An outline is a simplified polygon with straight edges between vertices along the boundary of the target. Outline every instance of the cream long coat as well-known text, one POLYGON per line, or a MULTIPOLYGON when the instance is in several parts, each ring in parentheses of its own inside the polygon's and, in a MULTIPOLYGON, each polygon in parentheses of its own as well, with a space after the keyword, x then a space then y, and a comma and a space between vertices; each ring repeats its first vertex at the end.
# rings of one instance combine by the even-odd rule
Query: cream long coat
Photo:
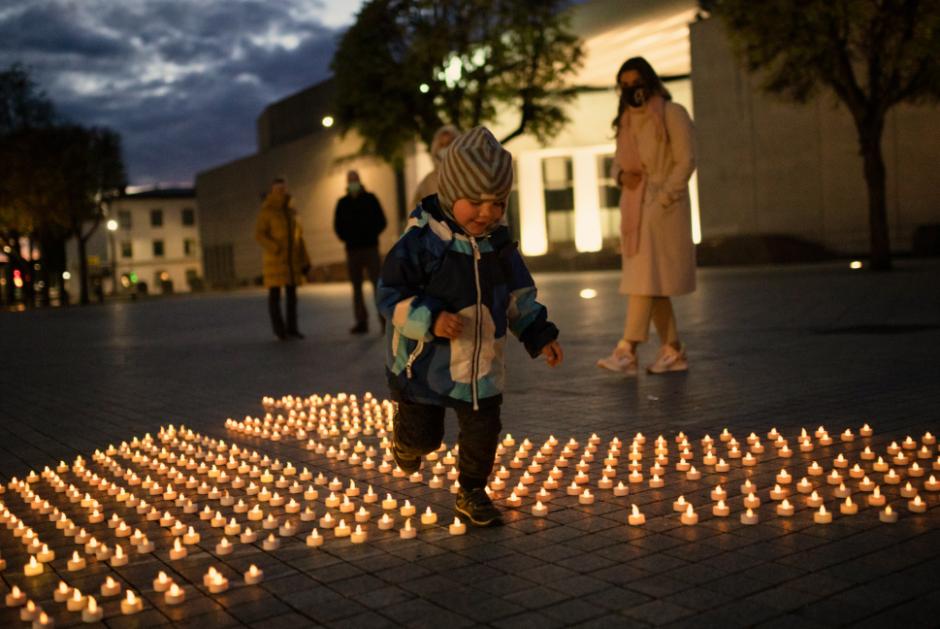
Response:
MULTIPOLYGON (((680 105, 667 101, 665 105, 664 120, 666 139, 662 142, 656 141, 654 121, 646 110, 631 110, 631 130, 635 135, 641 162, 646 175, 646 186, 642 205, 637 254, 623 258, 620 292, 626 294, 660 296, 675 296, 693 292, 696 286, 696 261, 691 229, 691 207, 688 184, 695 167, 695 146, 694 127, 688 112, 680 105)), ((616 155, 610 176, 617 182, 620 171, 619 160, 616 155)))

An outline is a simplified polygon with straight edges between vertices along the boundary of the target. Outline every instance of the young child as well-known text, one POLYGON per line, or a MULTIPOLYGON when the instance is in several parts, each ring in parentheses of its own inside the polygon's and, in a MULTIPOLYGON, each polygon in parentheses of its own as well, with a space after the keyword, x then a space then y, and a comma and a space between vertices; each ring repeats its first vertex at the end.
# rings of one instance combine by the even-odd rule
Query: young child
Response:
POLYGON ((397 465, 408 474, 418 471, 423 456, 437 449, 443 440, 446 407, 455 409, 459 423, 459 485, 455 510, 475 524, 484 526, 500 522, 502 517, 485 492, 501 433, 500 408, 505 369, 503 355, 507 329, 522 341, 531 356, 545 355, 550 366, 561 364, 563 357, 556 326, 547 320, 547 310, 537 302, 535 285, 502 219, 512 186, 512 158, 485 127, 477 127, 450 144, 440 169, 438 194, 425 197, 411 215, 407 230, 387 256, 381 274, 377 296, 379 311, 394 324, 387 329, 386 371, 393 400, 398 402, 392 449, 397 465))

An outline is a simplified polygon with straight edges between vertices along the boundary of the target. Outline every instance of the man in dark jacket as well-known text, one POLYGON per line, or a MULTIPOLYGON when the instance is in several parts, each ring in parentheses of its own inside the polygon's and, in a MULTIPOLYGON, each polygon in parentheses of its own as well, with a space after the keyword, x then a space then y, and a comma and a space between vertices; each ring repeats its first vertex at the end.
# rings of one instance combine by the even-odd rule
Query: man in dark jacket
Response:
MULTIPOLYGON (((367 271, 375 292, 381 268, 381 261, 378 249, 378 237, 385 229, 387 224, 384 212, 377 198, 372 194, 364 190, 357 171, 351 169, 347 175, 347 194, 338 201, 334 221, 334 229, 339 239, 345 243, 349 278, 353 284, 355 324, 349 331, 353 334, 368 333, 368 315, 363 296, 363 270, 367 271)), ((380 326, 384 332, 385 319, 379 314, 380 326)))

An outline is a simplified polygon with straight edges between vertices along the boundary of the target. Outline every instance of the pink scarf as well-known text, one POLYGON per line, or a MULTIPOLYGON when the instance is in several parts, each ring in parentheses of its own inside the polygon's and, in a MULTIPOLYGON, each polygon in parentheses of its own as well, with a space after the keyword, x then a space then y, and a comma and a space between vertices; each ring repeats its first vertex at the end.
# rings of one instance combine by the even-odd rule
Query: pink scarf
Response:
MULTIPOLYGON (((624 186, 620 197, 621 223, 621 247, 623 256, 631 257, 637 253, 639 244, 639 228, 643 201, 647 177, 642 165, 634 133, 631 128, 631 118, 630 109, 626 108, 622 115, 617 140, 617 155, 622 173, 638 173, 642 177, 640 183, 633 191, 624 186)), ((647 105, 655 127, 656 141, 661 142, 665 140, 664 111, 665 101, 661 96, 657 95, 650 98, 647 105)))

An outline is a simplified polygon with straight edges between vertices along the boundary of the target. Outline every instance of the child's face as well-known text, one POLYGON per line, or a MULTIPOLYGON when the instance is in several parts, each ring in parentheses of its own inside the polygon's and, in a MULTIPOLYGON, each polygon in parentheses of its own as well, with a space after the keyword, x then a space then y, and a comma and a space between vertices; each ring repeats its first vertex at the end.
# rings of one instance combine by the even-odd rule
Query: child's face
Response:
POLYGON ((505 202, 479 201, 467 199, 461 199, 454 202, 453 211, 456 221, 472 235, 480 235, 492 224, 500 220, 505 208, 505 202))

